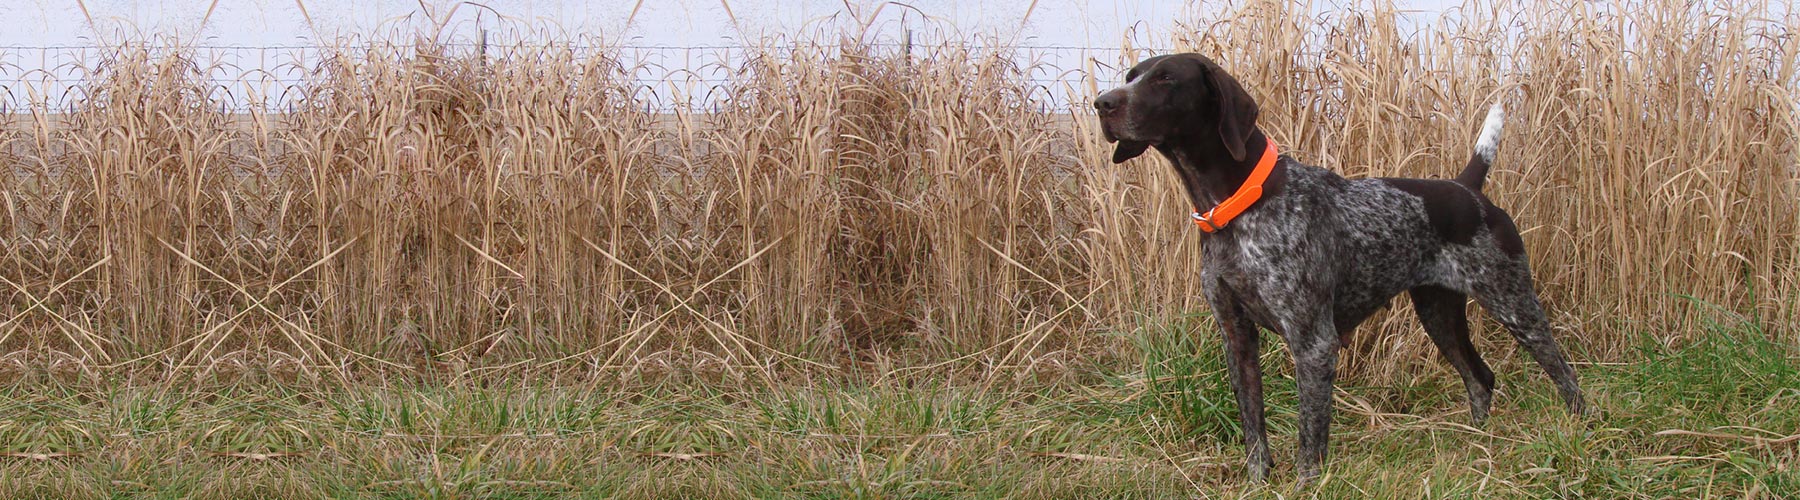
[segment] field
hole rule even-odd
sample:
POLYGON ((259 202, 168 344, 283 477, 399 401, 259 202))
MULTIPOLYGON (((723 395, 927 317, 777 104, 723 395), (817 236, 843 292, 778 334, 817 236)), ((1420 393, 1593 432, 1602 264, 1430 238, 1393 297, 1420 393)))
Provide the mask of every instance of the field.
MULTIPOLYGON (((1261 128, 1297 158, 1351 176, 1449 177, 1466 159, 1487 104, 1504 101, 1510 117, 1487 192, 1518 219, 1557 338, 1575 361, 1595 415, 1567 416, 1543 374, 1481 313, 1476 342, 1501 379, 1492 421, 1471 428, 1458 377, 1439 359, 1403 299, 1362 326, 1343 355, 1328 476, 1312 489, 1294 489, 1291 362, 1272 334, 1264 351, 1277 471, 1269 485, 1249 484, 1214 326, 1199 294, 1199 240, 1169 167, 1153 155, 1117 166, 1084 104, 1099 85, 1035 88, 1030 53, 977 38, 904 47, 878 42, 857 19, 820 34, 766 41, 718 89, 640 88, 616 50, 593 40, 470 48, 418 37, 344 41, 294 89, 298 104, 281 112, 223 110, 194 49, 149 40, 110 49, 70 110, 9 109, 0 122, 0 498, 1241 498, 1800 498, 1800 29, 1791 4, 1648 1, 1476 3, 1415 29, 1383 2, 1323 10, 1280 0, 1194 6, 1166 46, 1213 55, 1261 101, 1261 128), (704 93, 719 103, 705 109, 657 107, 704 93)), ((1151 53, 1127 46, 1087 71, 1114 71, 1151 53)))

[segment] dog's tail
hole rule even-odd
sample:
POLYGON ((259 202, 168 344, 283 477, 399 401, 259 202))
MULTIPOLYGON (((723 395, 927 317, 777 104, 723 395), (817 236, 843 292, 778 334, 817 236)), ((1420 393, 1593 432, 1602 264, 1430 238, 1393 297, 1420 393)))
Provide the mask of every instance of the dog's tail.
POLYGON ((1497 101, 1488 112, 1472 156, 1462 172, 1454 179, 1459 183, 1479 192, 1482 187, 1490 167, 1494 161, 1496 149, 1504 123, 1504 112, 1501 104, 1497 101))

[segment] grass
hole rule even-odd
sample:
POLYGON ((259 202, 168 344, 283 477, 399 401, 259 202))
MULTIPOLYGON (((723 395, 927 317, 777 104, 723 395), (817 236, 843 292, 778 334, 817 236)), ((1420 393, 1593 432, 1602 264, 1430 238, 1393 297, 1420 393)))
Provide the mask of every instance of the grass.
MULTIPOLYGON (((1127 335, 1144 349, 1145 364, 1089 380, 987 387, 928 379, 882 382, 831 380, 787 381, 778 385, 695 379, 617 385, 544 377, 340 384, 251 376, 234 383, 182 381, 146 384, 118 376, 94 380, 17 382, 0 392, 1 496, 12 498, 1069 498, 1273 497, 1291 494, 1292 398, 1284 352, 1270 354, 1270 396, 1278 470, 1272 485, 1245 483, 1234 409, 1211 332, 1174 324, 1147 326, 1127 335)), ((1345 386, 1339 397, 1329 478, 1299 496, 1332 498, 1780 498, 1799 490, 1800 354, 1751 329, 1712 330, 1687 347, 1669 347, 1644 335, 1634 362, 1583 367, 1583 380, 1600 414, 1587 419, 1566 416, 1548 383, 1523 356, 1493 357, 1503 392, 1485 429, 1471 428, 1454 375, 1443 369, 1405 389, 1345 386), (1383 402, 1392 390, 1409 394, 1404 410, 1383 402)))

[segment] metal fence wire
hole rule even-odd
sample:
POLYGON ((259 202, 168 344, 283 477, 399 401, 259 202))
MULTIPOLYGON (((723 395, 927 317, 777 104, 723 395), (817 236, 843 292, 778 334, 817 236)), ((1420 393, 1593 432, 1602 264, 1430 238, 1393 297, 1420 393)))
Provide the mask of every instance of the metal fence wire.
MULTIPOLYGON (((80 107, 88 98, 84 91, 111 58, 126 50, 141 50, 153 55, 184 54, 208 91, 206 98, 227 111, 286 111, 307 94, 306 82, 329 56, 380 50, 406 54, 422 47, 413 44, 281 45, 194 45, 180 46, 136 44, 132 45, 0 45, 0 112, 40 111, 60 114, 80 107)), ((680 109, 703 111, 715 108, 734 75, 752 55, 797 50, 839 51, 844 45, 831 44, 650 46, 640 45, 605 46, 546 42, 489 45, 481 42, 436 43, 433 48, 459 55, 487 58, 530 57, 534 51, 562 50, 577 58, 612 57, 629 75, 637 98, 648 107, 671 111, 680 109)), ((1018 63, 1035 90, 1034 99, 1047 108, 1062 108, 1097 85, 1104 87, 1118 82, 1125 58, 1167 52, 1171 49, 1041 45, 995 45, 925 46, 902 42, 858 43, 858 47, 904 54, 917 58, 930 58, 945 47, 981 54, 1001 52, 1018 63)))

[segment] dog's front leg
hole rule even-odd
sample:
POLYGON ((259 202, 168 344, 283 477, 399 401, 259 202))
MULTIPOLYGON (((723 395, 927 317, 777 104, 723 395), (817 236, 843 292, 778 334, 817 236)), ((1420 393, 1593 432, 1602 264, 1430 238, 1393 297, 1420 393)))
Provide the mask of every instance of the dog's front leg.
POLYGON ((1247 473, 1253 481, 1265 481, 1272 464, 1265 424, 1262 375, 1259 353, 1260 349, 1258 328, 1242 311, 1242 306, 1232 299, 1214 301, 1213 307, 1220 326, 1225 346, 1225 358, 1230 381, 1238 404, 1241 429, 1244 435, 1247 473))
POLYGON ((1328 312, 1287 335, 1287 340, 1295 361, 1299 417, 1299 441, 1296 462, 1298 481, 1303 486, 1319 475, 1327 453, 1333 401, 1333 391, 1340 338, 1328 312))

